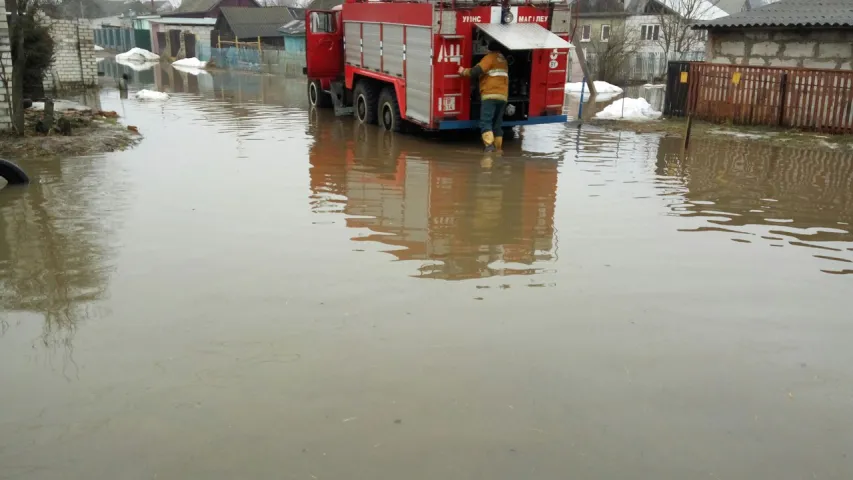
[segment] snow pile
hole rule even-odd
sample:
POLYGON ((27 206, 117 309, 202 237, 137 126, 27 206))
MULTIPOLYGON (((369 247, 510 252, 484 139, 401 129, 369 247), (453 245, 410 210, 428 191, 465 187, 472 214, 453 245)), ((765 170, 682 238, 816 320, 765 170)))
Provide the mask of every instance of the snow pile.
POLYGON ((94 51, 103 51, 104 49, 103 47, 96 45, 94 45, 94 51))
POLYGON ((120 60, 143 63, 144 62, 154 62, 159 61, 160 56, 141 48, 136 47, 124 53, 118 54, 115 56, 116 60, 120 60))
POLYGON ((206 70, 198 68, 179 66, 173 65, 173 68, 178 71, 186 73, 194 76, 209 75, 209 74, 206 70))
POLYGON ((157 64, 148 62, 149 63, 138 63, 131 61, 116 59, 117 64, 125 66, 134 71, 138 72, 148 70, 153 68, 157 64))
POLYGON ((201 61, 194 57, 190 58, 186 58, 176 61, 171 64, 174 66, 178 66, 194 68, 205 68, 207 62, 201 61))
MULTIPOLYGON (((624 91, 619 87, 603 81, 593 81, 597 94, 620 94, 624 91)), ((582 82, 574 82, 565 84, 565 91, 569 93, 575 93, 580 94, 582 88, 587 96, 590 93, 587 87, 581 87, 585 84, 582 82)))
POLYGON ((140 100, 166 100, 170 98, 169 94, 164 92, 160 92, 144 89, 136 92, 135 97, 140 100))
POLYGON ((643 121, 661 118, 661 112, 655 111, 645 99, 641 98, 624 98, 614 102, 606 107, 595 115, 596 119, 615 120, 643 121))

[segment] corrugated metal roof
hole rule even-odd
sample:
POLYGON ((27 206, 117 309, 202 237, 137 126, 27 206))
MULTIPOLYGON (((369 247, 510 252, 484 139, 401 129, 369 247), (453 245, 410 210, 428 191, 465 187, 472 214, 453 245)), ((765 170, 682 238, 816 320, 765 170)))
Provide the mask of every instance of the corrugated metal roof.
POLYGON ((200 13, 207 12, 214 8, 221 0, 182 0, 180 6, 171 13, 173 14, 188 13, 200 13))
POLYGON ((774 27, 853 27, 853 0, 780 0, 776 2, 762 6, 756 9, 709 21, 697 23, 694 28, 702 29, 717 28, 774 27))
POLYGON ((344 0, 313 0, 307 7, 307 9, 312 10, 332 10, 336 6, 344 4, 344 0))
POLYGON ((153 23, 175 25, 202 25, 213 26, 216 22, 216 18, 197 18, 175 17, 163 17, 159 18, 154 18, 149 20, 149 22, 153 23))
POLYGON ((280 37, 278 29, 283 25, 291 21, 304 18, 304 10, 288 7, 264 7, 260 8, 244 7, 222 7, 221 12, 236 37, 240 38, 259 37, 280 37))
POLYGON ((555 49, 564 49, 571 48, 571 44, 539 25, 534 23, 521 23, 503 24, 493 23, 478 23, 475 25, 492 38, 503 45, 510 50, 555 49))
POLYGON ((282 26, 277 30, 283 34, 292 36, 305 35, 306 31, 305 24, 305 20, 294 20, 282 26))

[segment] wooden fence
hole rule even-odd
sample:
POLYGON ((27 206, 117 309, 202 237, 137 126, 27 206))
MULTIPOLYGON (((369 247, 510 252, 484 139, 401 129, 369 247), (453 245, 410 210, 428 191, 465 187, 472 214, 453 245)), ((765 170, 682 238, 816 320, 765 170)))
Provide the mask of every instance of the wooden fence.
POLYGON ((814 69, 762 67, 693 63, 690 68, 688 103, 690 112, 697 118, 714 122, 728 122, 750 125, 775 125, 831 133, 853 133, 853 71, 822 70, 814 69))

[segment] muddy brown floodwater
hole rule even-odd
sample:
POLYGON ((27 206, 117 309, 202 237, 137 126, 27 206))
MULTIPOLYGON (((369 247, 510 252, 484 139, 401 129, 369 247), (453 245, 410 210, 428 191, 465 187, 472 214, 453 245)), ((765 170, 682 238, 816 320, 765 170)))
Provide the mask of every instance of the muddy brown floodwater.
POLYGON ((101 108, 118 112, 146 136, 136 149, 94 157, 22 162, 34 181, 29 187, 0 189, 0 478, 9 479, 678 479, 853 479, 853 158, 842 153, 786 149, 740 141, 698 141, 682 156, 678 139, 555 125, 525 129, 491 165, 481 161, 476 140, 388 134, 306 108, 303 80, 244 74, 191 75, 157 67, 132 85, 171 91, 168 102, 122 101, 114 88, 101 90, 101 108))

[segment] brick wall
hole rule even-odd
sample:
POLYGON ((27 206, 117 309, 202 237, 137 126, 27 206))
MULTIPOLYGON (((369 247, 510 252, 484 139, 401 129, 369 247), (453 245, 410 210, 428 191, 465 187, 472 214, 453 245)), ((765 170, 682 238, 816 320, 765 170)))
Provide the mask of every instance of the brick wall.
POLYGON ((60 20, 45 18, 41 20, 51 25, 51 35, 55 43, 55 53, 54 62, 46 74, 44 80, 45 90, 55 91, 72 88, 90 87, 97 85, 97 67, 94 49, 94 35, 93 30, 88 22, 79 23, 75 20, 60 20))
POLYGON ((9 106, 9 102, 11 95, 12 63, 11 58, 10 37, 5 6, 0 3, 0 61, 2 61, 3 68, 0 72, 0 76, 5 82, 0 84, 0 130, 6 130, 11 128, 11 114, 9 106), (5 70, 5 75, 2 71, 5 70))
POLYGON ((815 68, 849 70, 853 70, 853 32, 848 30, 820 29, 784 30, 762 29, 711 32, 708 60, 714 63, 758 66, 815 68))

